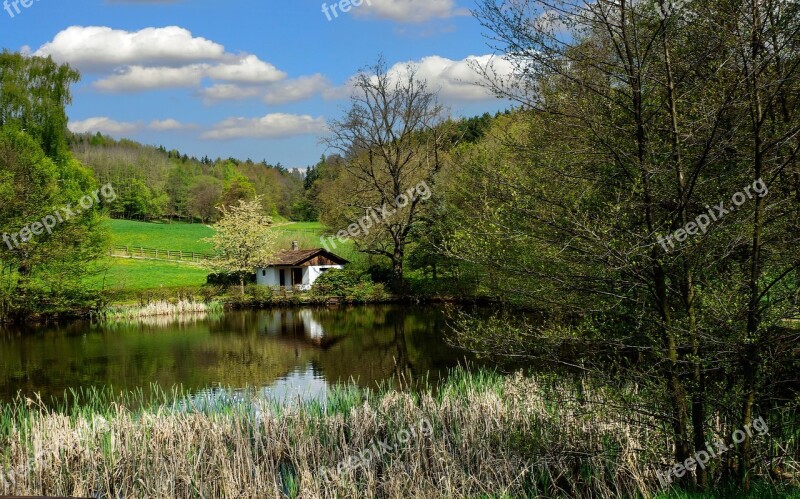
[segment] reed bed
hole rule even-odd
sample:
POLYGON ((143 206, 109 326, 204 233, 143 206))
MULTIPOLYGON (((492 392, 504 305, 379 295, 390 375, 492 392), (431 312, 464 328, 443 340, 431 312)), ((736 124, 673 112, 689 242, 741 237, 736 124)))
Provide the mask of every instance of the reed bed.
POLYGON ((669 462, 667 430, 650 418, 620 409, 604 391, 516 375, 505 377, 493 374, 456 372, 437 389, 408 393, 387 388, 371 392, 348 386, 332 389, 325 401, 276 401, 250 395, 196 396, 160 392, 159 401, 145 400, 141 392, 113 396, 109 390, 72 393, 56 406, 46 406, 40 401, 20 399, 0 411, 0 494, 53 495, 108 498, 131 497, 188 498, 291 497, 314 498, 355 497, 598 497, 652 497, 660 491, 655 472, 669 462), (393 446, 380 456, 337 471, 338 465, 362 454, 378 441, 393 446), (396 437, 424 420, 431 424, 432 432, 414 432, 401 445, 396 437))
POLYGON ((102 314, 102 318, 107 321, 130 321, 144 318, 159 317, 176 317, 194 314, 206 314, 222 312, 224 307, 222 303, 218 301, 208 303, 187 299, 183 299, 173 302, 162 300, 156 301, 140 306, 122 306, 112 307, 108 309, 102 314))

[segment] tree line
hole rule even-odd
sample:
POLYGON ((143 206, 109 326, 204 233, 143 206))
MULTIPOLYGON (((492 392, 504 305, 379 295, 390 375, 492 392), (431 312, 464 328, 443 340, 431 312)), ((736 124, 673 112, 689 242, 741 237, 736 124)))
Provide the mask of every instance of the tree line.
POLYGON ((304 174, 297 170, 288 170, 279 164, 273 166, 265 161, 256 163, 251 160, 197 158, 158 146, 148 146, 126 139, 116 140, 98 133, 94 134, 69 134, 69 146, 76 158, 93 171, 98 181, 117 186, 119 198, 109 209, 113 218, 147 221, 159 219, 206 223, 217 221, 219 214, 216 205, 234 206, 241 200, 250 201, 258 195, 266 214, 292 220, 306 220, 307 214, 303 200, 303 188, 304 174))

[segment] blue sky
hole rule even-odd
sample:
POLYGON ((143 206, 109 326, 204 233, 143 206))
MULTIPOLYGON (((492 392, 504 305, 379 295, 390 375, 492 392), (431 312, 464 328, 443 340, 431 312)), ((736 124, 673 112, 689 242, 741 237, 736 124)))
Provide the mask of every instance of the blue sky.
POLYGON ((498 65, 500 73, 510 69, 490 57, 491 52, 479 24, 469 13, 473 0, 364 0, 346 12, 322 11, 322 0, 69 0, 19 0, 0 0, 0 41, 4 49, 51 56, 59 62, 68 62, 82 71, 83 80, 73 88, 73 103, 68 112, 72 131, 95 131, 177 149, 194 156, 251 158, 298 168, 313 164, 326 149, 319 142, 327 120, 338 116, 347 108, 348 80, 361 68, 375 61, 380 54, 397 70, 412 62, 455 116, 469 116, 508 108, 475 83, 479 80, 468 60, 498 65))

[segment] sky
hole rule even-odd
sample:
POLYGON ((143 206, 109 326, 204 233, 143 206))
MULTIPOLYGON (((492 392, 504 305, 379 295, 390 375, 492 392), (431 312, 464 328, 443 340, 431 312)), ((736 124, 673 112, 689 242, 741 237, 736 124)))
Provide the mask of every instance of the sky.
POLYGON ((511 71, 493 55, 483 29, 471 13, 475 0, 346 0, 336 1, 307 0, 0 0, 0 45, 7 50, 52 57, 57 61, 80 69, 82 80, 72 88, 73 102, 68 108, 69 128, 75 132, 101 132, 116 138, 124 137, 199 157, 252 159, 299 169, 316 163, 326 150, 319 140, 326 135, 328 121, 341 116, 348 108, 352 76, 382 56, 395 74, 411 63, 456 118, 508 109, 510 103, 494 98, 479 82, 473 63, 490 64, 499 72, 511 71))

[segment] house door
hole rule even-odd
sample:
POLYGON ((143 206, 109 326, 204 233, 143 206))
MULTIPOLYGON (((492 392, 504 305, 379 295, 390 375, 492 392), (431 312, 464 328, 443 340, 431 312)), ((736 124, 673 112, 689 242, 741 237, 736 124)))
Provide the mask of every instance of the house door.
POLYGON ((282 288, 286 286, 285 270, 283 269, 279 269, 279 286, 282 288))
POLYGON ((303 284, 303 269, 301 268, 294 268, 296 269, 292 269, 292 282, 293 286, 298 286, 303 284))

